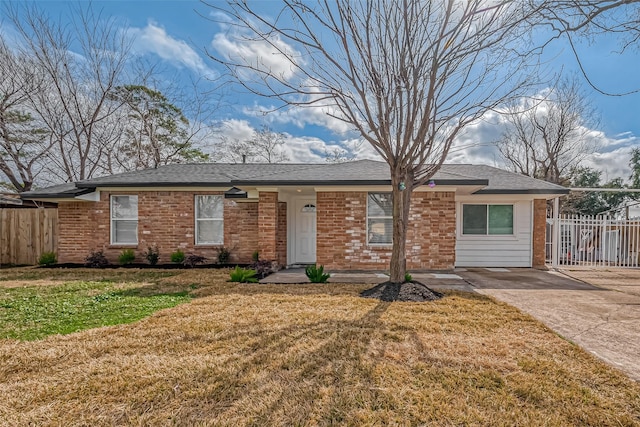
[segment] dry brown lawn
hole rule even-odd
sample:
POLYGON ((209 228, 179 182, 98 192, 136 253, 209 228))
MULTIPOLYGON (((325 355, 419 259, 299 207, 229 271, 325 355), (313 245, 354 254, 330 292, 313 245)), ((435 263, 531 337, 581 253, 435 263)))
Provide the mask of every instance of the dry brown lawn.
POLYGON ((95 329, 28 342, 0 340, 0 425, 222 425, 234 426, 257 425, 545 425, 558 426, 577 425, 609 426, 640 425, 640 386, 514 308, 476 294, 450 293, 442 300, 429 303, 386 303, 357 296, 366 285, 243 285, 227 283, 224 271, 193 270, 155 279, 159 286, 199 285, 196 299, 132 324, 95 329))

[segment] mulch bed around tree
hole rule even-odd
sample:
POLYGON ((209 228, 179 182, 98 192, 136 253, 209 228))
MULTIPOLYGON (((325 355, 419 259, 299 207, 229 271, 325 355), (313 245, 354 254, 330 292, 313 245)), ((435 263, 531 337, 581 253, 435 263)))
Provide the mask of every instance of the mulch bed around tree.
POLYGON ((419 302, 439 300, 444 295, 436 291, 432 290, 425 285, 417 281, 411 281, 402 283, 384 282, 372 288, 362 291, 360 295, 366 298, 376 298, 382 301, 402 301, 419 302))

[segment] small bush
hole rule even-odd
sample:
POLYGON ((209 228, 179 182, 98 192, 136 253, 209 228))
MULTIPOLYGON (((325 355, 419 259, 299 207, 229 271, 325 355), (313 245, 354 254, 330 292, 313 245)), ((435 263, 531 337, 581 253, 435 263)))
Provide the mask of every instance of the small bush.
POLYGON ((230 282, 247 283, 257 283, 258 279, 255 277, 257 273, 255 270, 249 269, 239 268, 241 267, 237 266, 230 273, 230 282))
POLYGON ((39 258, 38 263, 39 265, 46 266, 53 265, 57 263, 57 257, 55 252, 43 252, 39 258))
POLYGON ((182 264, 187 267, 193 268, 194 267, 198 264, 203 264, 207 259, 205 257, 193 254, 189 254, 191 255, 186 256, 183 261, 182 264))
POLYGON ((85 258, 85 265, 89 267, 96 268, 102 268, 108 266, 109 262, 105 256, 102 250, 98 251, 91 251, 90 255, 85 258))
POLYGON ((183 263, 185 259, 185 255, 183 251, 179 249, 172 253, 171 252, 170 258, 171 262, 176 263, 183 263))
POLYGON ((219 249, 218 247, 218 253, 217 260, 218 258, 218 263, 223 264, 227 264, 230 258, 230 252, 229 248, 224 247, 220 247, 219 249))
POLYGON ((412 280, 412 276, 411 274, 407 272, 406 274, 405 272, 405 276, 404 281, 407 282, 411 282, 412 280))
POLYGON ((311 265, 305 268, 305 273, 306 275, 312 283, 326 283, 330 277, 329 273, 324 274, 324 268, 322 265, 318 267, 315 265, 311 265))
POLYGON ((125 249, 119 254, 118 259, 119 264, 124 265, 132 264, 135 259, 135 253, 133 249, 125 249))
POLYGON ((274 269, 273 268, 273 261, 260 260, 262 261, 256 261, 252 263, 249 267, 250 269, 255 270, 258 278, 262 279, 273 273, 274 269))
POLYGON ((259 260, 259 251, 257 250, 252 253, 252 259, 254 263, 257 263, 259 260))
POLYGON ((159 257, 159 251, 156 245, 152 247, 148 247, 147 251, 144 254, 144 255, 146 259, 149 263, 151 265, 155 265, 158 263, 159 257))

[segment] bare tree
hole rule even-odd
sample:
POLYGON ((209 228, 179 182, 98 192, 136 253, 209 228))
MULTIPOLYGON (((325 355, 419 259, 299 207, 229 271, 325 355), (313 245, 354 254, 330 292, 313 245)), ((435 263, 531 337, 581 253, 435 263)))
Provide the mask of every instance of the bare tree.
MULTIPOLYGON (((540 2, 535 0, 529 0, 529 6, 536 10, 531 23, 536 26, 540 25, 550 31, 550 39, 547 43, 560 38, 566 39, 582 73, 589 85, 598 92, 606 95, 619 96, 624 94, 607 91, 591 80, 590 76, 581 59, 576 46, 577 39, 594 41, 604 34, 616 34, 619 38, 619 54, 631 47, 637 47, 640 40, 640 0, 548 0, 540 2)), ((636 88, 629 91, 625 94, 635 93, 640 90, 636 88)))
POLYGON ((526 45, 526 17, 518 2, 377 0, 326 0, 311 4, 301 0, 288 0, 271 20, 246 1, 229 1, 226 7, 209 4, 230 19, 221 23, 243 43, 269 45, 272 55, 268 58, 247 58, 210 52, 212 59, 226 66, 233 79, 252 92, 295 107, 324 106, 334 118, 354 127, 389 165, 393 204, 393 247, 390 268, 390 281, 396 283, 404 282, 406 267, 406 235, 412 190, 428 181, 443 163, 455 138, 467 125, 512 97, 520 94, 527 84, 524 74, 530 70, 532 57, 518 54, 515 47, 526 45), (285 65, 277 69, 271 66, 274 55, 285 65))
POLYGON ((596 139, 590 135, 591 131, 589 124, 593 124, 594 112, 582 93, 576 80, 564 80, 555 87, 549 90, 544 98, 526 98, 510 104, 504 114, 508 126, 497 143, 498 148, 508 167, 518 173, 558 184, 565 184, 571 170, 580 165, 581 161, 593 153, 597 147, 596 139))
POLYGON ((339 145, 333 145, 325 148, 324 151, 325 162, 330 163, 341 163, 353 161, 357 159, 357 154, 364 141, 360 139, 350 140, 344 141, 339 145))
POLYGON ((12 51, 6 44, 4 40, 0 35, 0 172, 5 175, 9 183, 9 188, 18 192, 29 191, 32 187, 36 178, 41 171, 43 166, 42 161, 51 147, 50 134, 42 125, 38 118, 33 116, 29 102, 29 98, 38 92, 43 90, 41 76, 34 64, 27 58, 12 51))
POLYGON ((244 140, 222 136, 216 148, 216 152, 214 156, 217 160, 233 163, 280 163, 290 161, 288 154, 283 149, 285 142, 285 134, 276 132, 264 125, 261 129, 253 131, 253 135, 250 139, 244 140))
POLYGON ((120 106, 108 98, 122 78, 129 50, 129 43, 124 32, 118 30, 112 21, 94 13, 90 5, 86 7, 79 6, 73 14, 72 25, 68 26, 53 21, 33 4, 20 4, 8 2, 4 8, 5 14, 17 29, 21 39, 17 48, 22 55, 30 58, 41 72, 48 90, 38 92, 29 97, 33 109, 43 121, 55 142, 49 158, 50 172, 65 181, 75 181, 89 178, 104 168, 104 160, 121 136, 122 129, 117 120, 110 120, 120 106))
POLYGON ((285 143, 285 137, 283 133, 275 132, 267 126, 263 126, 260 130, 255 130, 253 136, 248 142, 253 150, 253 157, 257 162, 276 163, 286 162, 290 160, 289 156, 283 150, 285 143))
POLYGON ((333 147, 329 148, 325 148, 324 152, 325 158, 326 163, 342 163, 352 161, 356 159, 356 156, 351 152, 341 147, 333 147))
POLYGON ((555 38, 564 35, 571 35, 577 33, 582 36, 587 35, 593 35, 613 32, 623 34, 626 41, 622 48, 635 44, 640 40, 640 0, 548 0, 537 4, 538 17, 542 23, 549 26, 555 38))

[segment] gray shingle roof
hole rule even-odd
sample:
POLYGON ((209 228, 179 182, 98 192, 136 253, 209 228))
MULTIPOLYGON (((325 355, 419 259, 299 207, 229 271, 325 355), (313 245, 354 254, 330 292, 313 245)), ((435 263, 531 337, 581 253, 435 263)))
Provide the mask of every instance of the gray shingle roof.
MULTIPOLYGON (((178 164, 163 166, 156 169, 141 170, 81 181, 74 184, 65 184, 22 194, 22 198, 57 197, 73 197, 74 193, 90 191, 97 187, 198 186, 287 185, 382 185, 390 183, 388 164, 367 159, 353 162, 333 164, 178 164)), ((485 186, 476 194, 508 194, 529 193, 562 194, 569 192, 563 187, 489 166, 461 164, 446 164, 432 177, 437 185, 466 185, 485 186)))
POLYGON ((488 179, 489 183, 486 187, 474 193, 475 194, 569 194, 569 189, 558 185, 516 173, 485 165, 452 164, 442 166, 450 173, 459 173, 488 179))
POLYGON ((79 195, 86 194, 92 191, 91 189, 83 188, 78 188, 75 183, 67 183, 34 190, 20 194, 21 198, 25 199, 46 198, 66 198, 64 197, 72 198, 79 195))

